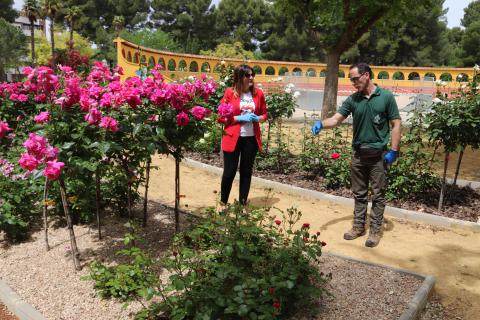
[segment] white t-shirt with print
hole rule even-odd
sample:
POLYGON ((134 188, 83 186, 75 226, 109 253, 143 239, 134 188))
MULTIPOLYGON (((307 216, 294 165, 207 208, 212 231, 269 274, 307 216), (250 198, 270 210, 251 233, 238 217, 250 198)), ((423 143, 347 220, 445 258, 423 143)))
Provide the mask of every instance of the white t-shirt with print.
MULTIPOLYGON (((242 115, 248 113, 254 113, 255 109, 255 106, 253 98, 251 92, 246 92, 248 93, 244 93, 241 95, 240 104, 240 110, 242 115)), ((246 122, 248 123, 243 123, 241 126, 240 136, 244 137, 253 136, 254 136, 253 122, 246 122)))

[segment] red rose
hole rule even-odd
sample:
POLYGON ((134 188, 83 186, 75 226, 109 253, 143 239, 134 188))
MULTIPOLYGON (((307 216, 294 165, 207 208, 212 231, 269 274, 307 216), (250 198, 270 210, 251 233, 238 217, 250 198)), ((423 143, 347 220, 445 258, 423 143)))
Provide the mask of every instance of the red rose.
POLYGON ((268 291, 270 295, 273 295, 275 292, 275 288, 271 287, 267 289, 269 290, 268 291))
POLYGON ((336 152, 335 152, 330 155, 331 159, 337 160, 336 159, 340 158, 340 154, 336 152))
POLYGON ((326 246, 328 244, 326 242, 322 241, 321 244, 322 246, 326 246))
POLYGON ((304 223, 302 227, 303 229, 307 229, 310 228, 310 224, 308 223, 304 223))
POLYGON ((279 309, 281 307, 281 303, 277 301, 273 302, 272 306, 276 309, 279 309))
POLYGON ((172 253, 175 258, 178 254, 178 252, 174 251, 172 253))
POLYGON ((280 225, 281 224, 281 220, 276 219, 274 222, 276 223, 274 224, 280 225))

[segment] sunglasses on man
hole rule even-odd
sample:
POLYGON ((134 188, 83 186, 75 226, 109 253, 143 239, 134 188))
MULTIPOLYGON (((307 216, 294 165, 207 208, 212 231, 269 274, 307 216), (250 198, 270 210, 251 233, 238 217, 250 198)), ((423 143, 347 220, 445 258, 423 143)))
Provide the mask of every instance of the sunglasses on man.
POLYGON ((359 76, 349 78, 352 83, 358 82, 361 77, 366 74, 366 73, 367 72, 363 73, 359 76))

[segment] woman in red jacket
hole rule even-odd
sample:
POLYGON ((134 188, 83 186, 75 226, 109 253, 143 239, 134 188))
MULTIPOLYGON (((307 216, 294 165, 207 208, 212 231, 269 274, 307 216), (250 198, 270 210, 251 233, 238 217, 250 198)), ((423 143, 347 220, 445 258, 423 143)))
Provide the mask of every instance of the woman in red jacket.
POLYGON ((240 178, 239 201, 242 205, 246 205, 250 187, 254 161, 257 153, 262 150, 261 137, 261 133, 259 123, 264 122, 267 118, 267 113, 265 99, 263 92, 259 89, 255 88, 254 81, 255 74, 252 68, 247 65, 241 65, 235 68, 233 85, 231 88, 227 88, 223 97, 221 103, 230 103, 233 108, 232 112, 229 116, 221 117, 218 120, 225 125, 225 131, 222 140, 222 149, 224 157, 224 167, 221 185, 221 201, 223 205, 227 204, 232 185, 237 169, 240 161, 240 178))

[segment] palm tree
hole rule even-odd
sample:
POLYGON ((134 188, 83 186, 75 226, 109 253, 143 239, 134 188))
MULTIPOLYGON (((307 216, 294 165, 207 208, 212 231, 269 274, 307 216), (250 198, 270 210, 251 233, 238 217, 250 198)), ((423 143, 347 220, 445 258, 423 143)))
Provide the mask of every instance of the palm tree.
POLYGON ((31 46, 31 50, 32 66, 35 66, 35 49, 34 28, 34 24, 37 20, 40 15, 40 12, 37 0, 27 0, 24 5, 22 10, 24 15, 29 19, 30 23, 30 28, 31 36, 30 34, 31 46))
POLYGON ((118 37, 125 24, 125 18, 122 16, 116 16, 113 18, 112 25, 116 32, 116 36, 118 37))
POLYGON ((59 10, 60 8, 60 4, 58 0, 41 0, 41 7, 42 15, 49 18, 51 24, 50 27, 51 48, 52 60, 52 64, 55 65, 55 60, 54 62, 55 56, 54 52, 55 50, 54 27, 54 19, 56 14, 59 10))
POLYGON ((80 17, 81 13, 80 7, 76 6, 72 6, 72 7, 67 8, 65 19, 67 22, 69 26, 70 30, 70 37, 69 46, 70 50, 73 49, 73 42, 74 44, 73 37, 73 33, 76 20, 80 17))

